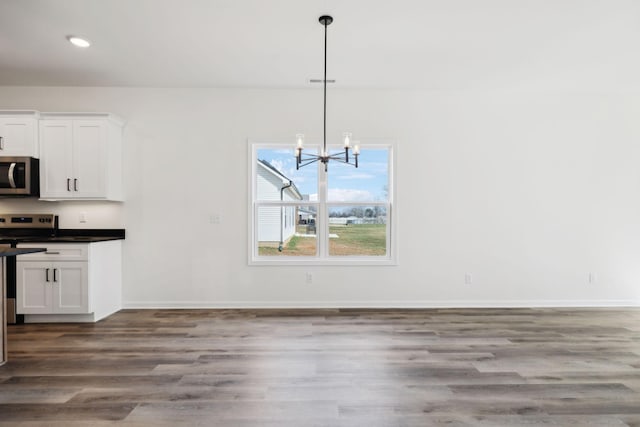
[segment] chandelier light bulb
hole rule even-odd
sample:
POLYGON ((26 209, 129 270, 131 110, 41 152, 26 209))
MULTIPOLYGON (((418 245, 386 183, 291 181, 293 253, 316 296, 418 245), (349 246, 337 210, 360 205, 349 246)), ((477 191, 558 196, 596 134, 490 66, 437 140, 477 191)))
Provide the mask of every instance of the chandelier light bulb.
POLYGON ((299 149, 303 148, 304 135, 302 134, 298 134, 296 135, 297 143, 297 148, 299 149))
POLYGON ((350 146, 351 133, 346 132, 343 136, 344 136, 344 147, 347 148, 350 146))

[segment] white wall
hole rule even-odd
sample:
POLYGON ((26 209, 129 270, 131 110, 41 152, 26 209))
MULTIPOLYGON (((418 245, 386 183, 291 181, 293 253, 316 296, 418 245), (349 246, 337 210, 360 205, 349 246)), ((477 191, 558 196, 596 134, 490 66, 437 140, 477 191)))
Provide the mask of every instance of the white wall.
POLYGON ((125 136, 125 173, 127 196, 126 203, 52 203, 14 200, 0 201, 0 211, 38 210, 59 212, 65 227, 76 226, 79 211, 88 211, 88 227, 126 227, 123 303, 128 307, 176 306, 326 306, 607 305, 640 304, 640 134, 640 100, 630 95, 527 92, 465 92, 358 90, 331 89, 328 100, 328 133, 335 140, 346 129, 356 136, 391 137, 398 140, 397 205, 400 211, 398 267, 263 267, 247 265, 247 138, 259 140, 289 139, 293 145, 296 132, 320 137, 322 122, 322 96, 319 90, 184 89, 0 87, 0 108, 31 108, 43 111, 111 111, 128 120, 125 136), (314 284, 304 284, 306 271, 313 272, 314 284), (209 216, 220 213, 221 224, 209 223, 209 216), (466 272, 473 273, 473 284, 463 283, 466 272), (597 276, 593 284, 588 281, 590 271, 597 276))

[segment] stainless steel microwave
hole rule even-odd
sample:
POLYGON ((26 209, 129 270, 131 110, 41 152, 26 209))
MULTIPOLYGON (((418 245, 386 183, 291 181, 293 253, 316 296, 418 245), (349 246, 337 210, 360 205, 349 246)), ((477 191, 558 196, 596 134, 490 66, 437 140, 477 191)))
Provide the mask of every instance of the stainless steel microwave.
POLYGON ((9 197, 13 196, 22 197, 39 197, 39 163, 38 159, 30 157, 0 157, 0 197, 9 197))

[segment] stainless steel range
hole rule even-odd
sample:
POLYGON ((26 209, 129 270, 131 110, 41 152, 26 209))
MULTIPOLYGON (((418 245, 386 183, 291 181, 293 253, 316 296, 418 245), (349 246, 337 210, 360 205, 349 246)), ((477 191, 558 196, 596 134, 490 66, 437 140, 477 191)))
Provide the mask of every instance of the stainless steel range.
POLYGON ((0 214, 0 237, 8 236, 24 234, 25 235, 34 234, 34 230, 46 230, 45 234, 52 234, 57 227, 57 216, 52 214, 0 214))
MULTIPOLYGON (((45 237, 55 237, 58 229, 58 216, 51 214, 0 214, 0 245, 15 247, 20 242, 26 242, 32 240, 41 240, 45 237)), ((23 315, 16 315, 16 256, 6 258, 5 280, 7 292, 7 323, 12 324, 19 323, 23 323, 23 315)))

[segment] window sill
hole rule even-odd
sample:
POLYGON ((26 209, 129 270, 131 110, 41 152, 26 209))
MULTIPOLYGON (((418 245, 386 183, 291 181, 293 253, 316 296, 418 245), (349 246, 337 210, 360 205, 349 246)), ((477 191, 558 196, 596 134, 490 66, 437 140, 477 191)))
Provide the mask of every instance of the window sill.
POLYGON ((398 264, 397 260, 387 258, 381 259, 360 258, 338 259, 318 259, 291 257, 293 258, 280 258, 272 260, 268 259, 253 259, 248 262, 249 266, 397 266, 398 264))

